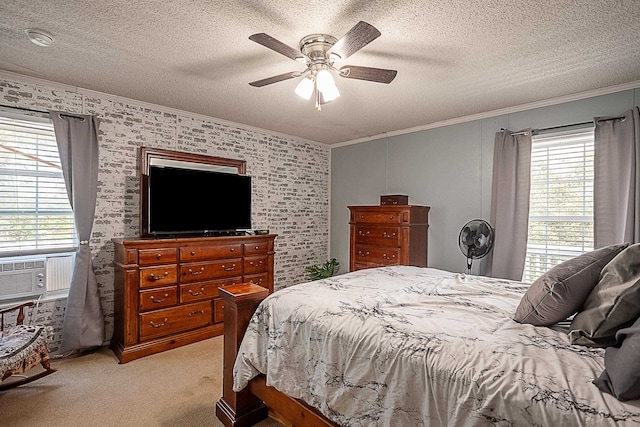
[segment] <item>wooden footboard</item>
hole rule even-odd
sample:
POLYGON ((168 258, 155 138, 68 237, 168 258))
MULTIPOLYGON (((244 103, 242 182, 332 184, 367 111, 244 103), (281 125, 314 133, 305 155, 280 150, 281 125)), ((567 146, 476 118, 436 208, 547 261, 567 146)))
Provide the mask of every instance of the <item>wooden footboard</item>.
POLYGON ((265 377, 261 375, 253 379, 247 388, 237 393, 233 391, 233 368, 239 347, 251 317, 260 303, 268 294, 268 290, 260 286, 248 283, 244 283, 219 288, 219 292, 224 304, 224 345, 223 368, 223 396, 216 404, 216 415, 226 427, 239 427, 250 426, 267 417, 268 411, 267 406, 273 413, 277 414, 276 418, 288 426, 304 427, 318 426, 337 427, 337 425, 323 417, 318 411, 301 401, 289 397, 272 387, 266 385, 265 377))

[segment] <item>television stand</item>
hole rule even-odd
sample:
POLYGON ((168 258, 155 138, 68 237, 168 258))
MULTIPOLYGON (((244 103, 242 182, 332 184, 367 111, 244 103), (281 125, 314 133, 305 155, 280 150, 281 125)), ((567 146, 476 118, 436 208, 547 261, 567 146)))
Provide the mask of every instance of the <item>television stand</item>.
POLYGON ((218 292, 218 287, 241 283, 252 283, 266 288, 269 293, 273 292, 274 241, 277 235, 246 235, 241 231, 241 235, 208 236, 154 239, 150 238, 112 239, 115 247, 114 290, 114 331, 111 347, 121 363, 223 334, 223 305, 218 292))

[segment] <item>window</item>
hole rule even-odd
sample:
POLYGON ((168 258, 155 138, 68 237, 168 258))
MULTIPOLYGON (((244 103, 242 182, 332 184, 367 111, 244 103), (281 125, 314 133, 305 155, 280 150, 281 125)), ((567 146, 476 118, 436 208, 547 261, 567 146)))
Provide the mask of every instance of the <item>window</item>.
POLYGON ((593 128, 558 133, 534 136, 532 144, 530 208, 527 250, 523 281, 531 282, 548 270, 559 263, 593 249, 593 186, 594 164, 594 137, 593 128))
POLYGON ((46 292, 66 290, 69 286, 77 238, 72 210, 67 195, 52 123, 47 119, 36 117, 22 116, 1 112, 0 119, 0 300, 32 297, 46 292), (40 282, 45 277, 46 289, 40 282))
POLYGON ((28 117, 20 118, 3 116, 0 119, 0 256, 50 253, 72 249, 77 243, 73 214, 67 195, 52 124, 49 120, 28 117))

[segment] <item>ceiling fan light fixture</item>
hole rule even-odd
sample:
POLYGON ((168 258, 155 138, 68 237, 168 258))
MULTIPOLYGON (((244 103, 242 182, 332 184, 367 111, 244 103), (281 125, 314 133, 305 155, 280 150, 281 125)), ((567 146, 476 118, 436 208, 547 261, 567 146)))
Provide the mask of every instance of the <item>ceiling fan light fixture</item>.
POLYGON ((314 81, 309 75, 301 80, 298 84, 295 89, 295 93, 302 98, 308 100, 310 99, 313 93, 314 87, 314 81))
POLYGON ((340 93, 336 85, 333 77, 328 70, 323 68, 324 69, 319 70, 316 76, 316 81, 317 89, 323 94, 323 99, 327 102, 331 101, 339 97, 340 93))
POLYGON ((323 68, 324 69, 319 70, 316 76, 317 87, 321 92, 325 93, 326 91, 330 91, 332 87, 334 88, 336 87, 335 82, 331 74, 328 70, 323 68))
POLYGON ((340 96, 340 92, 335 84, 332 86, 327 87, 324 91, 321 91, 324 101, 327 102, 334 100, 340 96))
POLYGON ((54 37, 49 33, 43 30, 37 29, 26 29, 25 31, 28 36, 30 41, 36 45, 43 47, 49 47, 54 41, 54 37))

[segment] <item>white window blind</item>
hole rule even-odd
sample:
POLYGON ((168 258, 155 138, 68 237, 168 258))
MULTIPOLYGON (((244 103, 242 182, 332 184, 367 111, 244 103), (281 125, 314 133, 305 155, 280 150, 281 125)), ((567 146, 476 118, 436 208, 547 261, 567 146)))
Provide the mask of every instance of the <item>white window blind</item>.
POLYGON ((523 281, 531 282, 557 264, 593 249, 593 186, 594 164, 594 139, 593 128, 560 133, 534 136, 532 146, 530 208, 527 250, 523 281))
POLYGON ((77 245, 77 238, 72 211, 68 200, 52 124, 50 121, 36 120, 0 116, 0 256, 47 253, 71 249, 77 245))

